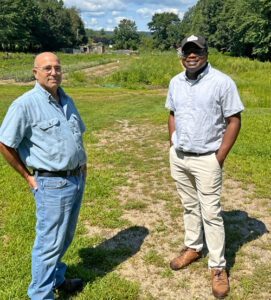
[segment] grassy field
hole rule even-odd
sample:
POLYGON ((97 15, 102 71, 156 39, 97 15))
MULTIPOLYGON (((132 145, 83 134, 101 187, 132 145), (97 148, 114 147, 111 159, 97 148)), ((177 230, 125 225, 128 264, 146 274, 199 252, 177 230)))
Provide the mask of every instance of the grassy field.
MULTIPOLYGON (((5 53, 0 52, 0 80, 13 79, 16 81, 30 81, 34 79, 32 72, 34 57, 35 59, 35 54, 13 53, 7 58, 5 53)), ((84 54, 85 55, 79 54, 73 55, 61 53, 56 53, 61 61, 64 75, 66 73, 73 72, 84 69, 99 65, 106 64, 116 60, 120 57, 116 55, 112 55, 84 54)), ((122 61, 125 58, 121 57, 122 61)))
MULTIPOLYGON (((83 86, 70 87, 69 80, 64 84, 65 91, 73 97, 87 128, 84 138, 88 157, 88 174, 86 188, 75 239, 64 258, 68 266, 67 277, 81 277, 85 283, 83 291, 71 296, 59 294, 57 299, 93 299, 98 300, 121 299, 167 299, 212 299, 209 274, 207 268, 208 254, 206 250, 203 259, 180 272, 172 272, 167 265, 182 247, 184 232, 181 207, 175 188, 169 173, 167 121, 168 112, 164 108, 166 89, 156 88, 165 84, 141 80, 132 83, 134 89, 105 87, 92 87, 85 80, 83 86), (145 89, 148 83, 155 85, 155 89, 145 89)), ((227 299, 271 299, 271 235, 267 231, 271 229, 270 176, 271 91, 270 86, 270 64, 226 57, 217 54, 210 57, 211 63, 233 77, 237 83, 246 109, 242 115, 242 128, 238 139, 225 164, 222 203, 226 234, 226 248, 227 268, 230 275, 231 291, 227 299)), ((0 166, 0 299, 27 299, 26 293, 30 278, 31 250, 35 234, 35 210, 32 195, 22 178, 11 169, 1 156, 0 166)), ((11 101, 31 87, 14 85, 0 85, 0 121, 4 116, 11 101)), ((155 64, 159 62, 162 70, 168 67, 164 60, 170 59, 174 67, 169 73, 165 71, 158 74, 167 74, 163 79, 166 83, 172 74, 180 71, 177 58, 169 54, 161 56, 152 56, 155 64)), ((140 61, 144 61, 136 73, 148 73, 145 56, 131 61, 131 68, 140 61)), ((111 77, 97 82, 104 85, 125 85, 125 81, 112 81, 111 77)))

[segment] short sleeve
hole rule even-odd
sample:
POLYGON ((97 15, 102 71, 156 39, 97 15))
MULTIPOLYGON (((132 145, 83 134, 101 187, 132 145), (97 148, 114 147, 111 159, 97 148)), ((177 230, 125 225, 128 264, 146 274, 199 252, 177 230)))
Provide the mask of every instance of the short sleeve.
POLYGON ((16 149, 24 138, 26 129, 27 127, 27 123, 28 123, 26 114, 24 112, 22 105, 16 101, 14 101, 10 106, 6 115, 2 123, 0 130, 0 142, 1 142, 7 146, 16 149))
POLYGON ((221 97, 221 101, 223 114, 225 118, 229 117, 244 110, 244 107, 241 101, 236 85, 233 80, 229 78, 227 83, 223 90, 221 97))
POLYGON ((172 95, 173 85, 171 81, 169 87, 167 95, 167 97, 165 105, 165 107, 171 111, 175 111, 176 110, 175 108, 173 99, 172 95))

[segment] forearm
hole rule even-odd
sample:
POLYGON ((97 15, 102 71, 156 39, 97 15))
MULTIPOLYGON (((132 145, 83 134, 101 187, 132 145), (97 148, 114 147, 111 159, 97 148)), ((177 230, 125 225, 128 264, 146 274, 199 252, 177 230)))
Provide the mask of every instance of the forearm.
POLYGON ((240 114, 238 114, 226 119, 228 120, 228 124, 226 128, 225 134, 224 134, 221 145, 218 151, 217 156, 218 161, 222 164, 223 162, 226 158, 228 154, 235 142, 239 133, 241 126, 241 119, 240 114))
POLYGON ((7 162, 23 177, 27 180, 30 175, 29 171, 28 170, 23 163, 20 158, 16 150, 12 148, 7 146, 0 142, 0 151, 7 162))
POLYGON ((168 124, 169 136, 170 146, 172 146, 173 145, 172 140, 172 135, 175 130, 175 125, 174 112, 171 111, 168 119, 168 124))

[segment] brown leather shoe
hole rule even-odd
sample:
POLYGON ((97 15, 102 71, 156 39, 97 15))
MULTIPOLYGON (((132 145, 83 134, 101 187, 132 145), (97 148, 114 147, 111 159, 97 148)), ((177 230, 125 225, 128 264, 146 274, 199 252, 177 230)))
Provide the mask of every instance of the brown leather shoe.
POLYGON ((228 294, 229 290, 229 283, 226 271, 224 270, 226 269, 218 269, 212 268, 211 272, 212 276, 212 291, 215 297, 219 299, 222 299, 228 294))
POLYGON ((194 261, 198 259, 202 256, 202 251, 198 252, 196 252, 196 250, 186 247, 180 251, 180 255, 172 260, 170 263, 170 266, 172 270, 178 270, 185 267, 194 261))

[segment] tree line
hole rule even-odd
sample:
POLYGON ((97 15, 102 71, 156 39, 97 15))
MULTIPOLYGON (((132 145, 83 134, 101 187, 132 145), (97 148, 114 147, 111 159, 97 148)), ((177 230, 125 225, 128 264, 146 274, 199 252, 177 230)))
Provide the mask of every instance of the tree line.
POLYGON ((226 52, 235 56, 245 56, 262 60, 271 60, 271 0, 199 0, 196 5, 190 8, 184 15, 181 21, 177 14, 171 13, 154 14, 151 21, 148 26, 152 34, 152 41, 147 40, 137 34, 135 22, 124 19, 114 31, 115 37, 115 43, 120 47, 125 47, 136 48, 145 44, 150 47, 162 50, 166 50, 180 46, 181 40, 188 35, 193 33, 203 35, 207 39, 209 46, 217 49, 222 52, 226 52))
POLYGON ((175 13, 157 13, 153 15, 152 20, 147 24, 151 34, 151 38, 147 35, 137 31, 136 23, 132 20, 124 19, 116 26, 112 35, 108 35, 103 29, 98 33, 91 30, 85 30, 83 23, 76 8, 65 8, 62 0, 0 0, 0 50, 9 51, 26 51, 57 50, 64 48, 76 47, 88 42, 88 38, 95 42, 100 42, 106 45, 113 44, 116 49, 152 49, 167 50, 171 48, 177 48, 184 37, 192 33, 203 35, 207 39, 209 46, 235 56, 245 56, 262 60, 271 60, 271 0, 200 0, 184 14, 182 21, 175 13))
POLYGON ((0 0, 0 50, 5 51, 28 51, 35 52, 43 50, 58 50, 62 48, 74 47, 87 42, 88 40, 85 32, 84 25, 79 15, 79 11, 75 8, 65 8, 62 0, 4 0, 0 0))

